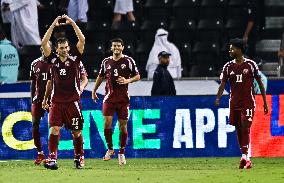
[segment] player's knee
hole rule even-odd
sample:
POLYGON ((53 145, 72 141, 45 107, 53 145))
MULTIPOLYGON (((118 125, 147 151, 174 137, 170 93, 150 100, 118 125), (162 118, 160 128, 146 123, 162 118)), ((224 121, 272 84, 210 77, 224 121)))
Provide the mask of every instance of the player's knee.
POLYGON ((50 128, 51 132, 50 133, 54 135, 58 135, 60 132, 61 127, 57 126, 54 126, 50 128))
POLYGON ((127 121, 123 120, 119 121, 119 127, 120 131, 126 132, 127 130, 127 121))
POLYGON ((81 136, 82 135, 81 130, 77 131, 73 130, 72 132, 72 136, 75 138, 77 138, 81 136))
POLYGON ((104 129, 108 129, 112 128, 112 122, 106 121, 104 124, 104 129))

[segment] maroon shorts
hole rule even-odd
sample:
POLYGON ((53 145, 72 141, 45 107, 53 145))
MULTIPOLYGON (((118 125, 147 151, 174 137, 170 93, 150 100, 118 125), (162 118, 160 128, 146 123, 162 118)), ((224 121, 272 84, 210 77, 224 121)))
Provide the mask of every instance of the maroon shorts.
POLYGON ((109 103, 105 102, 104 104, 103 102, 103 115, 106 116, 113 116, 115 112, 117 113, 118 117, 118 119, 127 120, 128 120, 129 108, 129 103, 109 103))
POLYGON ((83 118, 81 112, 81 106, 79 101, 74 101, 76 102, 60 103, 52 103, 50 108, 49 109, 49 121, 50 127, 56 126, 63 127, 63 125, 66 129, 77 130, 82 130, 83 126, 83 118))
POLYGON ((254 115, 255 109, 254 107, 244 107, 246 108, 241 108, 237 109, 233 108, 230 109, 230 124, 237 127, 250 127, 252 123, 254 115))
POLYGON ((35 117, 39 117, 39 118, 43 117, 45 112, 47 111, 42 108, 42 103, 38 102, 40 103, 33 103, 32 106, 32 116, 35 117))

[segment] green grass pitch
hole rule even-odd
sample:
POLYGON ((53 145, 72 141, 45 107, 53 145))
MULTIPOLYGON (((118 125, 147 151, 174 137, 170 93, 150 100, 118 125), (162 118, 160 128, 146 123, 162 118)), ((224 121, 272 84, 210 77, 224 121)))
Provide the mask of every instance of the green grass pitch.
POLYGON ((239 170, 238 167, 239 158, 177 158, 141 159, 127 158, 127 165, 120 167, 116 159, 105 162, 100 159, 86 159, 86 165, 84 169, 79 170, 73 168, 73 159, 58 159, 59 170, 46 170, 42 165, 38 166, 34 165, 32 160, 15 161, 15 160, 0 161, 0 183, 25 183, 23 182, 36 183, 44 182, 53 183, 59 183, 64 182, 73 183, 97 183, 101 182, 106 183, 116 182, 121 183, 145 183, 163 183, 167 182, 172 183, 200 183, 207 182, 226 183, 230 182, 237 183, 250 183, 254 182, 259 183, 273 183, 275 182, 284 183, 284 158, 252 158, 253 168, 249 170, 239 170))

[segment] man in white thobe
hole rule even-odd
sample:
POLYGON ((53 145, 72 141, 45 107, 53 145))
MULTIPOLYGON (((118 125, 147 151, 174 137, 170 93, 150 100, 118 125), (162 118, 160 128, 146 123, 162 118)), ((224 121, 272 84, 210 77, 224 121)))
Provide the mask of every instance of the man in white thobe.
POLYGON ((20 48, 25 45, 40 45, 41 43, 41 39, 39 35, 38 24, 37 0, 9 0, 8 2, 9 4, 6 11, 10 11, 11 13, 11 35, 13 44, 18 48, 20 48))
POLYGON ((154 72, 157 67, 159 63, 158 54, 163 51, 165 51, 171 54, 170 59, 169 65, 167 68, 173 78, 177 79, 181 78, 181 70, 182 72, 181 64, 181 60, 180 53, 177 47, 172 43, 168 41, 168 31, 165 30, 161 28, 159 29, 158 29, 156 34, 155 37, 155 41, 153 46, 150 52, 146 67, 146 69, 148 73, 148 79, 152 79, 153 77, 154 72))
POLYGON ((68 7, 68 16, 72 19, 77 23, 87 23, 87 18, 88 4, 88 0, 69 0, 68 7))

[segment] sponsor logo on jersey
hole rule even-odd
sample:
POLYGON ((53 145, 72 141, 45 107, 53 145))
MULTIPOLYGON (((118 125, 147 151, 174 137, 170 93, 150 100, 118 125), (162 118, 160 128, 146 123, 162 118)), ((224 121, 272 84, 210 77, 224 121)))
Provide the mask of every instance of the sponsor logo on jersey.
POLYGON ((70 65, 69 61, 66 61, 65 64, 65 66, 69 66, 70 65))
POLYGON ((231 75, 235 74, 232 70, 230 74, 231 75))
POLYGON ((111 67, 112 66, 108 65, 107 70, 111 69, 111 67))
POLYGON ((37 68, 36 72, 40 72, 40 68, 37 68))
POLYGON ((248 69, 244 69, 243 72, 243 74, 247 74, 248 73, 248 69))

